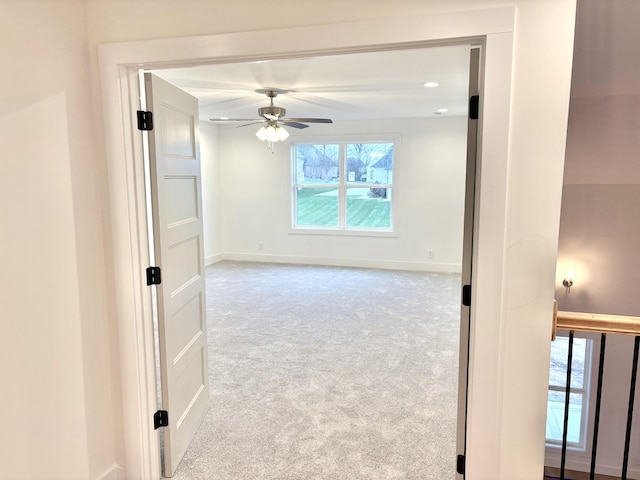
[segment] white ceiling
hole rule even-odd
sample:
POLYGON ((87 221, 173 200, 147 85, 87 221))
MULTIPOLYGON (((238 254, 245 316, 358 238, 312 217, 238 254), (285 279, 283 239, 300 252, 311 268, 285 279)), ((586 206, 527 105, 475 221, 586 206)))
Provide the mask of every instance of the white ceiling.
POLYGON ((275 98, 275 105, 286 108, 288 117, 311 117, 330 118, 334 120, 374 119, 437 116, 436 111, 442 107, 450 110, 441 116, 467 115, 469 62, 469 46, 449 46, 291 59, 282 59, 237 63, 215 64, 152 71, 159 76, 197 97, 200 104, 200 119, 225 117, 236 118, 257 118, 257 108, 268 105, 268 98, 255 90, 273 88, 289 91, 275 98), (423 84, 429 81, 439 82, 439 87, 427 89, 423 84))
MULTIPOLYGON (((269 104, 265 96, 255 93, 256 89, 273 87, 292 91, 276 98, 276 105, 285 107, 289 117, 329 117, 335 120, 347 119, 433 116, 437 108, 450 108, 446 115, 466 115, 467 104, 468 46, 450 46, 435 48, 242 63, 233 63, 153 71, 155 73, 199 98, 202 119, 222 116, 252 118, 257 117, 257 108, 269 104), (423 83, 431 80, 440 82, 437 89, 424 89, 423 83)), ((577 4, 576 34, 572 82, 572 96, 638 95, 640 91, 640 32, 636 21, 640 16, 640 0, 617 0, 613 2, 598 0, 582 0, 577 4)))

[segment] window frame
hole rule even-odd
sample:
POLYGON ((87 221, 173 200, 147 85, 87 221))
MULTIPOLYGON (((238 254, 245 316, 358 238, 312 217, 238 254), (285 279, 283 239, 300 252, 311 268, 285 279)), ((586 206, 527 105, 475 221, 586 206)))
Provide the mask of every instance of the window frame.
POLYGON ((289 234, 309 234, 384 237, 397 237, 396 223, 396 212, 398 181, 397 167, 399 155, 401 135, 396 134, 373 134, 369 135, 350 135, 306 137, 297 137, 291 141, 290 184, 290 225, 289 234), (347 145, 364 143, 376 144, 393 143, 393 163, 391 171, 392 182, 388 184, 378 184, 368 183, 360 184, 347 182, 347 145), (386 188, 390 193, 390 228, 363 227, 347 227, 347 190, 352 188, 386 188), (321 183, 310 185, 302 185, 298 183, 297 174, 297 147, 301 145, 324 145, 338 145, 339 149, 339 179, 337 183, 321 183), (334 227, 297 225, 297 188, 333 188, 338 190, 338 225, 334 227))
MULTIPOLYGON (((577 387, 571 386, 569 393, 582 395, 582 400, 580 424, 579 438, 578 442, 567 441, 567 448, 576 451, 585 452, 590 436, 589 427, 591 415, 590 408, 592 371, 594 351, 594 340, 588 336, 580 336, 574 335, 574 342, 578 339, 585 340, 584 368, 582 382, 582 387, 577 387)), ((562 439, 558 440, 548 438, 545 434, 545 446, 557 449, 562 448, 562 439)), ((566 384, 561 386, 551 384, 549 379, 547 392, 555 391, 564 393, 566 390, 566 384)), ((568 333, 558 335, 557 339, 564 338, 568 338, 568 333)))

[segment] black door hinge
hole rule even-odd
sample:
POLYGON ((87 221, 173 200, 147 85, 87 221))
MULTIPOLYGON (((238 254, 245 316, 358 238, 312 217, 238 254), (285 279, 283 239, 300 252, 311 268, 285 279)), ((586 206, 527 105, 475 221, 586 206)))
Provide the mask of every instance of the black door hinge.
POLYGON ((462 305, 469 307, 470 307, 471 303, 471 285, 464 285, 462 291, 462 305))
POLYGON ((146 270, 147 284, 148 286, 153 285, 157 285, 161 284, 161 271, 160 267, 148 267, 146 270))
POLYGON ((158 410, 154 415, 154 429, 157 429, 161 427, 166 427, 169 425, 168 420, 168 412, 165 410, 158 410))
POLYGON ((475 95, 470 97, 469 104, 469 118, 475 120, 479 118, 479 95, 475 95))
POLYGON ((458 456, 457 454, 456 466, 456 470, 458 474, 464 475, 465 473, 465 456, 460 454, 458 456))
POLYGON ((149 131, 153 130, 153 115, 151 111, 137 111, 138 130, 149 131))

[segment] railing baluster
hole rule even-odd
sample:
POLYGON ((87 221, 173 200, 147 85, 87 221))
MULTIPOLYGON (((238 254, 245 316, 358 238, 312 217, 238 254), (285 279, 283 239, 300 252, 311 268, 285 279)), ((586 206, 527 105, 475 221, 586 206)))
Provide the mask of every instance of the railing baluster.
POLYGON ((573 348, 574 332, 572 329, 569 334, 567 376, 566 385, 565 404, 564 417, 563 430, 562 453, 561 459, 560 480, 565 480, 565 469, 567 445, 568 425, 569 413, 571 378, 572 366, 573 348))
POLYGON ((639 351, 640 347, 640 336, 636 336, 635 339, 634 355, 633 359, 629 400, 627 423, 625 440, 624 455, 621 480, 626 480, 627 476, 629 453, 631 434, 631 429, 633 417, 633 411, 635 396, 636 383, 639 351))
POLYGON ((554 332, 558 329, 569 330, 569 340, 567 382, 565 394, 565 404, 560 475, 560 480, 565 480, 565 471, 571 386, 571 378, 573 347, 573 339, 575 331, 586 332, 596 332, 601 334, 601 342, 600 359, 596 400, 595 423, 593 433, 592 452, 590 473, 589 480, 595 480, 601 400, 602 396, 606 334, 635 335, 635 343, 631 377, 623 462, 620 480, 627 480, 631 435, 640 349, 640 316, 627 316, 587 313, 558 311, 554 308, 553 326, 554 332))
POLYGON ((606 342, 606 335, 604 332, 601 336, 600 350, 597 385, 596 401, 594 425, 591 462, 590 475, 590 480, 595 480, 595 473, 597 449, 601 404, 603 377, 606 342))

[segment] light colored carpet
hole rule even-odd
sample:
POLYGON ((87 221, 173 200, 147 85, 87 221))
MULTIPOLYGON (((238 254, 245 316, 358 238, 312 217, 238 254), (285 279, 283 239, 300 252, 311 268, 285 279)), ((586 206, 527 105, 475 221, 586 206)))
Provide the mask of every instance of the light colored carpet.
POLYGON ((460 275, 363 269, 233 262, 221 262, 207 268, 208 329, 211 401, 208 414, 173 479, 251 480, 454 479, 460 284, 460 275))

